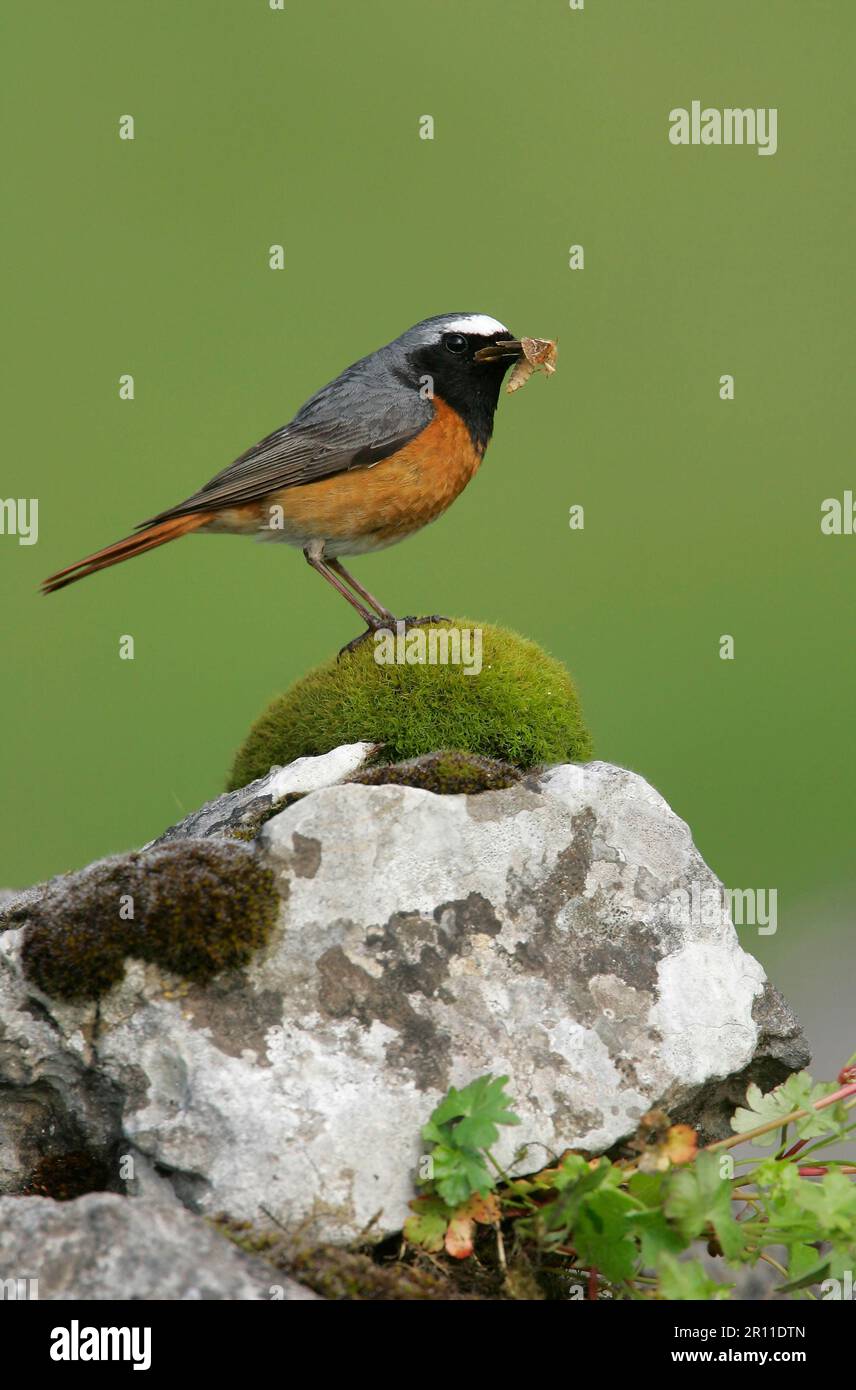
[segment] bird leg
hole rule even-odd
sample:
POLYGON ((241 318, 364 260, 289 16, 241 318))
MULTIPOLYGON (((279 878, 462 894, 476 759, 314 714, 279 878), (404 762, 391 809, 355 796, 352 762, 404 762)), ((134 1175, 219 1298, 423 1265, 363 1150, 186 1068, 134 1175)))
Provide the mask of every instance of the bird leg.
MULTIPOLYGON (((396 633, 401 630, 407 631, 413 628, 441 623, 450 623, 450 619, 441 615, 431 615, 422 617, 411 616, 392 620, 395 626, 396 633)), ((383 629, 388 629, 388 623, 384 620, 375 619, 367 632, 361 634, 343 647, 338 654, 339 658, 358 647, 373 633, 383 629)))
POLYGON ((309 565, 314 569, 343 596, 358 613, 366 624, 369 631, 373 631, 384 624, 386 620, 374 615, 368 611, 340 580, 333 571, 330 565, 322 559, 321 549, 313 546, 307 546, 304 550, 304 555, 309 565))
POLYGON ((353 591, 374 609, 376 613, 390 623, 395 623, 397 618, 387 609, 347 571, 337 558, 332 558, 325 562, 329 568, 335 571, 353 591))
POLYGON ((393 627, 400 623, 409 628, 451 620, 438 615, 397 619, 348 573, 336 558, 323 558, 323 543, 314 543, 304 549, 304 555, 309 565, 339 592, 359 614, 366 624, 367 631, 360 634, 340 650, 339 657, 355 649, 374 633, 384 628, 393 627), (358 595, 376 611, 372 613, 353 594, 358 595), (348 584, 355 593, 349 592, 348 584))

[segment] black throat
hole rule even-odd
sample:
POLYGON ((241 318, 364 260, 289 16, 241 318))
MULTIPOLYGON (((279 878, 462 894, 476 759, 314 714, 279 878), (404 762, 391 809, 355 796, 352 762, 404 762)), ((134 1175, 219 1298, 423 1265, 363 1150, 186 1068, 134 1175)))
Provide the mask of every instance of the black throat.
POLYGON ((443 349, 432 346, 416 352, 411 360, 420 379, 430 377, 433 384, 433 393, 451 407, 462 419, 476 448, 483 453, 492 435, 494 418, 504 375, 511 363, 509 359, 478 363, 471 360, 456 360, 443 349))

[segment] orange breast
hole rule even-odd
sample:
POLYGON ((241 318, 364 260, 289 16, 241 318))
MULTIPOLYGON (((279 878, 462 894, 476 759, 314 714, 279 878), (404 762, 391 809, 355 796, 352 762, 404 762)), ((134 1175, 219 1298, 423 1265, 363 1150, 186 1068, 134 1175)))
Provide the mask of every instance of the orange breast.
POLYGON ((316 482, 271 493, 259 502, 222 512, 207 529, 249 531, 303 545, 314 539, 327 539, 329 554, 353 554, 389 546, 437 518, 454 500, 477 471, 485 451, 475 447, 468 430, 456 412, 439 398, 434 398, 434 418, 416 438, 393 455, 368 468, 362 467, 316 482), (281 508, 279 535, 269 531, 271 508, 281 508))

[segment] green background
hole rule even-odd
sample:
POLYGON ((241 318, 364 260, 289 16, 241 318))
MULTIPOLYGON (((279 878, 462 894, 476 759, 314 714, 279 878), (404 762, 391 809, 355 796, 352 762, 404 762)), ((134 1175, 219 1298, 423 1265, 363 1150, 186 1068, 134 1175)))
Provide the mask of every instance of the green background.
POLYGON ((235 747, 269 698, 356 633, 351 614, 294 551, 227 537, 191 538, 44 600, 37 582, 193 491, 347 364, 426 315, 460 309, 492 313, 518 333, 560 337, 560 373, 502 401, 485 467, 448 516, 401 547, 355 562, 356 573, 396 611, 463 612, 520 629, 565 661, 578 681, 599 756, 641 771, 689 822, 701 851, 727 885, 779 890, 779 935, 742 938, 817 1024, 815 1041, 839 1059, 852 969, 854 594, 855 537, 820 535, 820 502, 853 486, 853 58, 856 8, 846 0, 588 0, 582 13, 557 0, 288 0, 282 14, 262 0, 7 0, 1 71, 5 139, 4 302, 13 351, 3 373, 3 495, 40 498, 40 543, 28 548, 0 536, 3 632, 1 884, 20 885, 142 842, 220 790, 235 747), (668 111, 692 103, 779 108, 779 152, 670 146, 668 111), (135 374, 136 401, 118 400, 118 377, 135 374), (585 245, 585 270, 568 270, 569 244, 585 245), (118 140, 119 116, 135 116, 136 141, 118 140), (719 400, 720 374, 735 374, 736 400, 719 400), (285 245, 286 270, 268 269, 267 249, 285 245), (568 530, 568 508, 585 506, 585 531, 568 530), (720 634, 735 636, 736 660, 719 659, 720 634), (120 635, 135 637, 136 660, 119 660, 120 635), (435 140, 418 139, 420 115, 435 117, 435 140))

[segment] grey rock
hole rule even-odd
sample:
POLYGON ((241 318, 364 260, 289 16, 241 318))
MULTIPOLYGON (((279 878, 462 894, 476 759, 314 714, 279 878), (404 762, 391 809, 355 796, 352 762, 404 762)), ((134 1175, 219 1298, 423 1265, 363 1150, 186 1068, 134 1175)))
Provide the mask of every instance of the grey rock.
POLYGON ((63 1028, 64 1007, 55 1000, 46 1008, 20 970, 19 956, 23 929, 0 931, 0 1194, 33 1190, 38 1185, 40 1170, 67 1155, 88 1155, 94 1170, 110 1164, 121 1126, 124 1091, 89 1065, 90 1047, 85 1032, 91 1029, 91 1020, 63 1028))
POLYGON ((274 766, 266 777, 255 780, 243 788, 221 795, 170 828, 145 848, 151 848, 178 838, 220 835, 253 828, 270 812, 271 807, 288 797, 297 797, 344 781, 358 771, 377 748, 376 744, 363 742, 339 747, 324 755, 300 758, 285 767, 274 766))
POLYGON ((202 1300, 315 1300, 318 1296, 258 1258, 249 1256, 175 1201, 163 1202, 96 1193, 64 1203, 41 1198, 0 1198, 0 1286, 6 1299, 15 1297, 45 1300, 197 1301, 202 1300))
POLYGON ((278 929, 249 965, 200 989, 136 960, 98 1007, 58 1005, 21 977, 19 932, 0 933, 0 989, 7 974, 0 1024, 13 1032, 12 1063, 23 1086, 65 1065, 75 1087, 75 1115, 103 1125, 113 1118, 115 1145, 142 1158, 194 1210, 292 1227, 306 1221, 320 1240, 355 1240, 368 1226, 376 1237, 402 1228, 420 1154, 420 1128, 451 1083, 460 1087, 483 1073, 505 1074, 522 1125, 503 1132, 496 1158, 519 1173, 570 1146, 602 1153, 633 1133, 642 1114, 654 1105, 718 1138, 751 1079, 768 1089, 808 1060, 798 1023, 737 939, 720 884, 694 847, 689 829, 640 776, 603 763, 559 767, 506 789, 469 796, 441 796, 404 786, 332 785, 305 795, 262 825, 256 846, 276 874, 282 905, 278 929), (87 1091, 88 1076, 96 1076, 104 1094, 87 1091))

